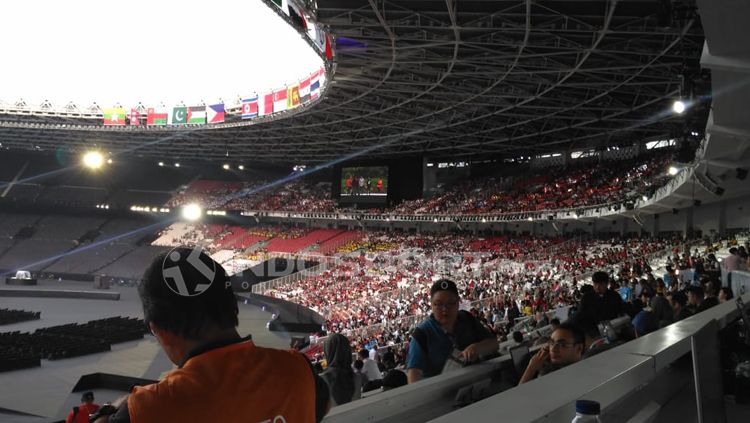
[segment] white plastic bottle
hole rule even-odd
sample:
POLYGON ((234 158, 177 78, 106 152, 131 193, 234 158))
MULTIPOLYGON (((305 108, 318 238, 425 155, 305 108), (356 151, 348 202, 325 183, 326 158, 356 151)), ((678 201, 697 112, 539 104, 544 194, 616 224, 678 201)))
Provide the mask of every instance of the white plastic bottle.
POLYGON ((583 400, 576 400, 576 415, 570 423, 602 423, 599 417, 600 411, 600 405, 597 401, 583 400))

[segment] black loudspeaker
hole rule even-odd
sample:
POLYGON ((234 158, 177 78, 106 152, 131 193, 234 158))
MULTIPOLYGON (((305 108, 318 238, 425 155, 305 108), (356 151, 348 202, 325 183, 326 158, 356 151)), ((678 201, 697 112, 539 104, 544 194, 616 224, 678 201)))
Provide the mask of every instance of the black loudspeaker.
POLYGON ((724 194, 725 191, 726 190, 722 187, 717 186, 714 192, 717 196, 720 196, 724 194))
POLYGON ((736 171, 736 176, 738 180, 745 180, 747 177, 748 173, 748 169, 741 168, 737 168, 736 171))
POLYGON ((672 213, 676 215, 679 212, 678 209, 674 208, 672 209, 672 213))
POLYGON ((702 203, 701 200, 694 200, 694 206, 699 207, 700 207, 702 203))

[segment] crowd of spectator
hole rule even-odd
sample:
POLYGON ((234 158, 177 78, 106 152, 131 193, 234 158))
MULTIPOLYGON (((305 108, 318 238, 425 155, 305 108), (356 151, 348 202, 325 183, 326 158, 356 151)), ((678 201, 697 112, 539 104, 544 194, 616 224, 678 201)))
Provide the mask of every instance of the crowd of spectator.
MULTIPOLYGON (((628 160, 604 161, 593 166, 589 163, 541 170, 518 178, 494 178, 474 179, 441 188, 441 192, 429 198, 406 201, 380 212, 398 214, 494 214, 514 212, 524 212, 619 204, 651 193, 668 179, 666 171, 671 158, 669 152, 657 155, 628 160)), ((331 212, 342 211, 332 198, 331 184, 324 182, 312 183, 301 178, 282 184, 275 184, 265 181, 247 182, 195 181, 187 189, 170 200, 167 205, 173 207, 194 202, 206 208, 221 208, 231 210, 249 210, 303 212, 331 212)))

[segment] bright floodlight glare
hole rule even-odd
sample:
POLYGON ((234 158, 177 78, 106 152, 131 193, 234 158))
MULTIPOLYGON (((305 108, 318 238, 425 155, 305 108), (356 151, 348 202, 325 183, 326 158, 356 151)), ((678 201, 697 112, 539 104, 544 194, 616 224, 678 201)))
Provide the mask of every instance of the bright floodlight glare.
POLYGON ((164 166, 164 162, 160 161, 159 163, 158 161, 158 166, 162 167, 164 166))
POLYGON ((191 221, 197 221, 202 215, 202 210, 199 205, 192 203, 194 204, 189 204, 182 208, 182 215, 186 220, 191 221))
POLYGON ((239 165, 238 168, 239 170, 243 170, 245 169, 244 166, 245 165, 239 165))
POLYGON ((685 111, 686 107, 686 104, 681 100, 676 100, 673 104, 673 111, 676 113, 681 114, 685 111))
POLYGON ((229 170, 230 169, 230 165, 229 164, 225 164, 221 167, 225 170, 229 170))
POLYGON ((24 33, 24 42, 3 44, 3 61, 14 65, 3 67, 0 83, 0 100, 15 102, 22 97, 27 104, 36 105, 48 100, 54 105, 64 105, 71 102, 87 107, 95 102, 103 107, 112 107, 119 103, 129 110, 140 102, 146 106, 185 104, 196 105, 202 100, 215 101, 284 86, 305 76, 323 65, 323 61, 306 41, 265 2, 251 1, 213 0, 208 8, 203 0, 182 0, 177 9, 174 2, 143 0, 130 0, 124 8, 121 3, 80 1, 37 0, 25 2, 6 2, 0 15, 0 39, 11 40, 24 33), (121 34, 130 34, 135 26, 147 36, 150 46, 138 49, 138 60, 123 52, 121 34), (222 66, 229 63, 236 72, 221 72, 222 66), (274 42, 248 42, 271 36, 274 42), (49 63, 66 63, 51 71, 49 63), (263 58, 263 66, 257 66, 258 58, 263 58), (216 42, 220 39, 238 42, 216 42), (86 48, 70 48, 86 44, 86 48), (120 37, 120 41, 113 44, 113 39, 120 37))
POLYGON ((674 176, 678 174, 679 173, 679 169, 678 168, 674 166, 670 166, 668 169, 668 174, 672 176, 674 176))
POLYGON ((97 169, 101 168, 104 163, 104 159, 103 155, 99 152, 95 151, 91 151, 84 154, 83 159, 83 164, 87 167, 93 169, 97 169))
POLYGON ((180 163, 178 162, 177 162, 173 165, 176 167, 180 167, 180 163))

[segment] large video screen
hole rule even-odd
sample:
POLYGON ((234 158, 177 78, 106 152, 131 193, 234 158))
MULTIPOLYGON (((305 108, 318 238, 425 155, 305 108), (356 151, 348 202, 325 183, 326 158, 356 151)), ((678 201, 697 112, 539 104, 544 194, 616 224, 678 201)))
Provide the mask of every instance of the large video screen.
POLYGON ((380 197, 384 199, 387 197, 388 185, 388 166, 369 166, 367 167, 348 167, 342 168, 341 179, 341 197, 350 199, 359 198, 375 198, 380 197))

